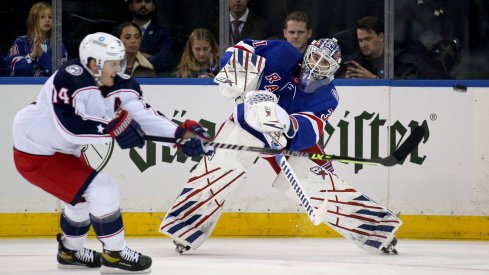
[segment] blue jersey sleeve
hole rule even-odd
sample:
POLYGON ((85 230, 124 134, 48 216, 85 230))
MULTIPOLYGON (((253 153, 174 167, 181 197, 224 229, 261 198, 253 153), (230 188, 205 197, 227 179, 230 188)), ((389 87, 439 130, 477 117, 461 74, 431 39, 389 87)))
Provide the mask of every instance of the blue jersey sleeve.
POLYGON ((296 83, 295 74, 302 59, 303 55, 287 41, 277 40, 269 40, 265 41, 252 41, 255 49, 255 54, 262 56, 266 59, 266 63, 259 89, 260 90, 267 90, 273 92, 279 96, 291 89, 290 84, 296 83))
MULTIPOLYGON (((16 39, 9 52, 9 57, 11 65, 11 76, 51 76, 53 72, 52 69, 52 49, 49 42, 46 44, 47 52, 41 54, 37 59, 33 59, 27 56, 32 52, 32 42, 25 36, 21 36, 16 39)), ((62 65, 67 61, 67 53, 66 48, 62 44, 62 65)))
POLYGON ((323 135, 324 128, 330 116, 332 115, 338 104, 339 98, 336 90, 333 84, 329 83, 328 85, 322 87, 313 93, 305 93, 298 89, 295 94, 290 97, 290 95, 282 96, 279 103, 290 115, 292 123, 294 123, 297 130, 295 137, 291 140, 289 145, 291 150, 302 150, 310 147, 316 144, 323 135))
POLYGON ((30 53, 32 49, 25 36, 21 36, 16 39, 11 47, 9 51, 8 57, 10 60, 11 76, 33 76, 34 66, 38 64, 36 60, 32 60, 26 57, 30 53))

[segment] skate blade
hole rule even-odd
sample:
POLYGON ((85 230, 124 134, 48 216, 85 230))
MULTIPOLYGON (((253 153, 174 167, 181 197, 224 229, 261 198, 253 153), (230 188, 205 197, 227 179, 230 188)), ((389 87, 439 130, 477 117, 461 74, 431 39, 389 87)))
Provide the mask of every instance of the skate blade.
POLYGON ((102 274, 143 274, 152 272, 151 267, 147 269, 139 271, 132 271, 115 268, 106 266, 101 266, 99 272, 102 274))
POLYGON ((386 250, 382 249, 380 253, 380 255, 388 255, 386 256, 393 255, 399 255, 398 251, 396 249, 390 250, 386 250))
POLYGON ((175 246, 175 252, 176 252, 181 255, 182 253, 190 250, 191 248, 190 246, 178 243, 177 241, 173 240, 173 242, 175 246))
POLYGON ((58 263, 57 266, 58 269, 88 269, 99 268, 97 267, 90 267, 83 265, 74 265, 62 264, 58 263))

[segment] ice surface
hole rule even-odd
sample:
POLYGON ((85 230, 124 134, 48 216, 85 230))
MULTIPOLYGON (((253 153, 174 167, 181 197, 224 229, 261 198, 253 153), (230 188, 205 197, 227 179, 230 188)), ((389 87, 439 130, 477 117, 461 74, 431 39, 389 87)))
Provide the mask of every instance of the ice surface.
MULTIPOLYGON (((428 274, 489 274, 489 241, 410 240, 401 239, 397 245, 400 255, 375 255, 369 254, 344 239, 312 238, 248 238, 242 239, 232 238, 211 238, 198 249, 179 255, 174 250, 174 246, 169 238, 127 238, 128 246, 152 257, 153 261, 152 274, 172 274, 176 275, 199 274, 264 274, 268 275, 275 274, 360 274, 364 275, 395 274, 423 275, 428 274)), ((60 270, 56 268, 57 243, 54 236, 50 238, 30 239, 0 239, 0 274, 66 274, 70 275, 81 274, 99 274, 98 269, 82 270, 60 270)), ((100 250, 100 243, 95 239, 88 239, 87 247, 100 250)))

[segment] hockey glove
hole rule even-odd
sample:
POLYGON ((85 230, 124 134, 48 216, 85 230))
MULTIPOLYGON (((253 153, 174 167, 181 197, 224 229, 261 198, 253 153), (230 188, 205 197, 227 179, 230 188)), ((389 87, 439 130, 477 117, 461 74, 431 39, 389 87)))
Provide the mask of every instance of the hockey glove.
POLYGON ((261 79, 262 73, 265 67, 266 59, 247 50, 240 48, 230 48, 224 53, 223 59, 230 55, 229 59, 218 74, 214 77, 214 82, 218 84, 221 95, 232 98, 241 99, 241 96, 248 91, 254 90, 258 88, 261 79))
POLYGON ((134 120, 129 115, 127 111, 119 108, 114 118, 109 122, 107 126, 107 130, 108 134, 115 138, 120 147, 123 149, 133 148, 134 147, 143 148, 145 144, 144 133, 139 124, 134 120))
POLYGON ((190 157, 202 155, 211 156, 214 154, 214 147, 203 143, 211 140, 210 136, 207 132, 200 124, 195 121, 191 120, 187 120, 179 126, 178 126, 175 133, 175 137, 182 140, 177 146, 181 148, 184 154, 190 157))

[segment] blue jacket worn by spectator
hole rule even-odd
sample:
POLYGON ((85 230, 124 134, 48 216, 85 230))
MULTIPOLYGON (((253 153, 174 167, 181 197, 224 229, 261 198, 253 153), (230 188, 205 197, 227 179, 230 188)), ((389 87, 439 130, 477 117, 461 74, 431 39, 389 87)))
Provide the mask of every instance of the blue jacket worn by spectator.
MULTIPOLYGON (((11 46, 8 57, 10 61, 10 76, 50 76, 53 72, 51 59, 52 57, 52 49, 49 41, 48 41, 42 45, 43 50, 43 54, 36 59, 30 58, 29 54, 32 50, 32 41, 26 36, 20 36, 15 41, 13 45, 11 46)), ((62 63, 67 62, 67 51, 63 44, 62 47, 62 63)))
POLYGON ((144 32, 142 39, 140 51, 152 55, 149 59, 157 72, 165 72, 172 71, 176 65, 177 61, 177 57, 176 53, 179 52, 175 47, 175 37, 170 28, 160 26, 152 20, 144 32))

